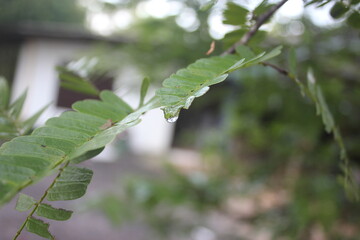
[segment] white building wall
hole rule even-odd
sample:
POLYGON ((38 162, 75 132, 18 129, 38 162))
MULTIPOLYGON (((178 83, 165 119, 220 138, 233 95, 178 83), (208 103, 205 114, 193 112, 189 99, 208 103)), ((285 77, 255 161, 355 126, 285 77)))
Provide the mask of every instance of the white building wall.
POLYGON ((13 98, 19 97, 24 91, 28 90, 28 97, 26 101, 22 115, 25 118, 29 117, 47 104, 52 103, 46 112, 40 117, 38 124, 43 124, 49 118, 57 115, 64 110, 56 107, 56 103, 59 83, 55 67, 76 57, 76 54, 88 47, 82 43, 56 40, 50 40, 32 39, 25 42, 22 46, 20 50, 19 58, 15 74, 13 89, 13 98))

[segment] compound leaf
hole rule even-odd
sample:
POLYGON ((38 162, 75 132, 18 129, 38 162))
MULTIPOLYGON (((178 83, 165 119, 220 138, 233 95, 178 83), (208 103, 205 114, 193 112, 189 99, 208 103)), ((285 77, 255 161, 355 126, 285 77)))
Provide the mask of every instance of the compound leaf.
MULTIPOLYGON (((114 139, 117 134, 138 123, 140 118, 145 111, 159 106, 156 100, 135 112, 122 100, 110 91, 103 91, 100 95, 101 100, 86 100, 74 104, 75 111, 69 111, 65 112, 58 117, 52 118, 47 121, 44 127, 36 128, 31 135, 17 137, 8 142, 4 143, 0 148, 0 205, 10 199, 23 188, 41 179, 64 162, 72 161, 74 163, 78 163, 96 155, 100 153, 103 147, 114 139), (111 124, 105 128, 103 126, 108 123, 110 118, 111 124)), ((11 106, 15 109, 21 108, 24 95, 11 106)), ((79 192, 86 190, 86 185, 77 183, 74 185, 79 192)), ((57 184, 57 187, 64 190, 65 186, 57 184)), ((77 192, 73 197, 83 195, 77 192)), ((17 114, 17 110, 12 112, 17 114)), ((57 193, 53 192, 53 196, 57 193)))
POLYGON ((15 208, 16 210, 21 212, 29 210, 30 208, 34 206, 36 202, 35 199, 25 194, 20 193, 18 199, 16 203, 16 207, 15 208))
POLYGON ((226 24, 232 25, 239 26, 243 25, 246 21, 247 19, 247 15, 249 12, 248 10, 243 7, 231 2, 230 1, 227 5, 227 7, 224 12, 224 19, 223 23, 226 24))
POLYGON ((15 119, 17 119, 18 118, 20 114, 24 103, 27 95, 27 91, 24 92, 24 93, 11 104, 10 104, 9 108, 9 112, 11 116, 15 119))
POLYGON ((44 222, 41 220, 32 217, 28 219, 28 220, 26 223, 26 229, 30 232, 37 234, 39 236, 43 237, 47 239, 54 240, 54 238, 51 234, 48 229, 49 228, 49 224, 44 222))
POLYGON ((63 171, 60 176, 56 181, 52 188, 48 189, 47 199, 50 201, 71 200, 76 199, 81 197, 85 194, 87 187, 91 180, 93 173, 90 169, 83 168, 72 166, 67 166, 63 171))
POLYGON ((160 100, 160 102, 163 107, 164 114, 166 119, 171 122, 175 121, 177 118, 181 109, 183 108, 187 109, 195 98, 201 96, 209 90, 209 86, 219 83, 225 80, 229 73, 238 69, 251 66, 276 56, 281 53, 281 45, 268 53, 264 52, 256 56, 252 57, 254 55, 249 52, 250 50, 246 48, 242 49, 247 49, 244 55, 251 59, 245 59, 244 57, 237 55, 217 56, 198 60, 194 63, 189 65, 187 68, 179 70, 168 78, 164 80, 163 85, 156 93, 160 100))
POLYGON ((10 96, 9 93, 9 87, 7 82, 5 78, 1 77, 0 78, 0 110, 4 110, 7 109, 9 101, 10 96))
POLYGON ((56 208, 52 207, 51 205, 42 203, 43 204, 40 204, 36 210, 36 214, 39 216, 54 220, 63 221, 68 220, 71 216, 73 212, 72 211, 64 210, 66 209, 56 208))
POLYGON ((145 97, 147 93, 150 83, 150 79, 147 77, 145 77, 142 82, 140 92, 140 101, 139 106, 142 106, 144 103, 145 97))

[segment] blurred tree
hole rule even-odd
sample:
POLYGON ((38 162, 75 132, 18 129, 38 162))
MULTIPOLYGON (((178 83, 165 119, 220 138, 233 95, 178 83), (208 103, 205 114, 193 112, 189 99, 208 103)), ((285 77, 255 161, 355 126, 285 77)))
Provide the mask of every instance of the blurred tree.
MULTIPOLYGON (((178 11, 178 15, 170 14, 163 17, 143 16, 145 13, 137 8, 147 1, 118 1, 118 3, 110 3, 106 1, 94 1, 100 10, 112 18, 119 10, 123 10, 132 16, 132 20, 128 27, 124 29, 118 29, 115 27, 113 34, 127 37, 133 39, 131 43, 117 47, 111 46, 100 46, 87 54, 91 57, 99 59, 96 68, 111 71, 115 69, 120 70, 130 66, 136 69, 140 75, 144 75, 149 76, 154 83, 159 83, 165 78, 178 69, 187 65, 199 58, 205 57, 211 43, 211 39, 208 22, 209 12, 201 11, 197 11, 200 5, 199 1, 188 0, 186 1, 179 1, 178 11), (178 24, 179 20, 177 19, 181 13, 187 11, 191 11, 191 17, 195 19, 193 24, 187 28, 182 27, 178 24), (152 64, 155 62, 162 66, 161 68, 154 68, 152 64)), ((220 48, 216 47, 216 53, 220 53, 220 48)))
MULTIPOLYGON (((253 239, 260 230, 267 229, 270 239, 316 239, 320 235, 325 239, 359 239, 360 233, 356 226, 360 225, 359 206, 347 200, 340 184, 335 180, 340 171, 338 164, 339 155, 337 147, 330 135, 324 132, 323 126, 308 99, 302 97, 296 85, 272 70, 261 67, 257 67, 233 74, 232 79, 195 102, 190 110, 182 112, 177 127, 175 142, 177 146, 200 150, 206 156, 200 164, 212 167, 187 173, 180 173, 173 170, 160 180, 145 180, 141 177, 131 181, 124 189, 130 189, 125 196, 120 197, 119 204, 105 210, 106 214, 116 212, 126 220, 129 215, 141 218, 164 235, 164 239, 175 239, 180 234, 189 239, 197 228, 205 227, 211 230, 216 239, 253 239), (240 228, 248 223, 252 230, 246 236, 230 231, 224 233, 206 220, 215 211, 240 228), (177 212, 179 208, 191 212, 187 218, 180 219, 177 212), (215 203, 201 199, 205 195, 214 195, 215 203), (252 202, 246 211, 236 210, 247 202, 252 202), (234 199, 235 206, 228 208, 228 201, 234 199), (145 197, 139 193, 139 188, 147 193, 145 197), (118 208, 132 205, 132 208, 122 209, 118 208), (197 185, 200 178, 201 188, 197 185)), ((344 135, 346 144, 349 148, 349 155, 355 165, 354 171, 358 171, 359 155, 359 112, 360 100, 357 64, 359 54, 358 31, 343 25, 332 28, 322 28, 317 26, 308 19, 304 18, 275 24, 265 40, 259 35, 254 38, 257 47, 281 44, 296 49, 299 78, 305 80, 308 67, 313 69, 322 87, 344 135)), ((151 68, 151 57, 135 56, 136 62, 151 68)), ((289 66, 289 59, 286 54, 278 58, 280 66, 289 66)), ((159 61, 169 62, 174 55, 163 52, 159 61)), ((148 34, 142 35, 155 40, 158 34, 150 35, 155 30, 149 30, 148 34)), ((115 198, 108 197, 99 205, 108 207, 107 200, 115 198)), ((167 44, 163 37, 159 48, 167 44)), ((153 49, 151 44, 144 53, 153 49)), ((157 20, 159 26, 163 20, 157 20)), ((152 45, 158 41, 149 41, 152 45)), ((192 55, 195 51, 185 53, 192 55)))
POLYGON ((30 1, 26 0, 0 0, 0 24, 5 24, 23 22, 27 21, 44 22, 58 22, 78 24, 83 24, 85 17, 85 11, 77 5, 77 1, 71 0, 64 0, 60 1, 54 0, 34 0, 30 1))

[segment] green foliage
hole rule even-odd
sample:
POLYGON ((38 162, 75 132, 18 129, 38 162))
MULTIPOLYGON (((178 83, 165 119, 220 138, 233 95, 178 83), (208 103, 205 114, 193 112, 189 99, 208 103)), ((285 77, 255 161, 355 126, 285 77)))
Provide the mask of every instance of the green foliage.
POLYGON ((35 204, 36 203, 35 199, 25 194, 20 193, 16 204, 16 210, 21 212, 30 210, 35 204))
POLYGON ((209 0, 209 1, 203 4, 200 8, 201 11, 207 11, 213 7, 217 2, 219 0, 209 0))
POLYGON ((330 14, 333 18, 337 19, 340 18, 349 10, 344 3, 340 2, 336 2, 338 3, 335 3, 333 7, 331 9, 330 14))
POLYGON ((55 239, 51 234, 48 229, 49 228, 49 224, 45 223, 41 220, 32 217, 28 219, 28 220, 26 223, 26 229, 30 232, 34 233, 40 236, 51 240, 55 239))
POLYGON ((61 67, 58 67, 57 69, 59 73, 59 77, 61 81, 59 85, 65 89, 67 89, 78 92, 94 96, 98 96, 99 95, 99 91, 94 84, 87 80, 69 71, 65 68, 61 67))
POLYGON ((225 11, 224 12, 224 24, 234 25, 237 26, 242 25, 246 22, 247 18, 248 10, 245 8, 241 6, 231 2, 229 2, 225 11))
POLYGON ((292 48, 289 53, 289 71, 292 77, 296 77, 297 75, 297 67, 296 52, 294 48, 292 48))
POLYGON ((140 100, 139 107, 143 106, 145 98, 146 95, 150 84, 150 79, 146 77, 145 77, 142 82, 142 83, 140 91, 140 100))
POLYGON ((71 217, 72 211, 65 210, 63 209, 59 209, 55 208, 48 204, 40 204, 36 210, 36 214, 39 216, 54 220, 63 221, 67 220, 71 217))
POLYGON ((8 107, 10 93, 9 92, 9 88, 6 80, 2 77, 0 77, 0 110, 3 111, 8 107))
POLYGON ((157 94, 163 107, 165 118, 171 122, 176 120, 182 108, 188 109, 195 98, 201 96, 206 93, 211 85, 219 83, 225 80, 229 73, 239 69, 254 65, 272 58, 280 54, 281 47, 278 47, 267 54, 264 52, 258 55, 248 55, 249 51, 241 53, 240 56, 232 56, 214 57, 205 59, 201 59, 190 65, 186 69, 182 69, 168 78, 164 80, 162 88, 157 91, 157 94), (247 59, 244 57, 251 57, 247 59))
POLYGON ((317 114, 322 116, 322 119, 325 126, 326 132, 330 133, 334 127, 334 120, 325 101, 322 91, 320 87, 316 85, 316 81, 312 71, 308 71, 308 88, 311 95, 311 98, 315 100, 317 114))
POLYGON ((79 198, 85 194, 87 186, 92 178, 92 171, 88 169, 71 166, 68 166, 69 162, 68 161, 60 170, 58 175, 39 201, 37 202, 31 197, 24 194, 20 194, 16 205, 16 210, 21 211, 27 211, 33 208, 28 217, 24 222, 14 239, 18 237, 25 226, 28 231, 49 239, 55 238, 50 233, 48 229, 49 225, 41 220, 33 217, 34 213, 38 216, 53 220, 62 221, 68 220, 72 216, 72 211, 59 208, 55 208, 48 204, 41 203, 46 198, 50 201, 71 200, 79 198))
POLYGON ((46 198, 50 201, 56 201, 71 200, 76 199, 81 197, 85 194, 87 187, 91 180, 93 174, 91 170, 84 168, 75 167, 71 166, 67 166, 62 172, 59 178, 56 179, 54 184, 48 191, 46 198))
POLYGON ((256 16, 259 16, 265 13, 270 7, 274 6, 274 4, 271 4, 267 1, 269 0, 263 0, 253 11, 252 13, 256 16))
POLYGON ((2 144, 2 141, 8 141, 17 136, 28 134, 37 120, 47 107, 47 105, 41 109, 32 116, 26 120, 22 121, 20 116, 26 97, 26 91, 17 99, 14 102, 10 103, 10 90, 7 82, 4 78, 0 77, 0 144, 2 144))
POLYGON ((347 19, 347 23, 351 26, 355 28, 360 29, 360 13, 358 12, 353 12, 347 19))
POLYGON ((77 5, 76 1, 68 0, 59 1, 53 0, 34 0, 30 1, 24 0, 1 0, 0 2, 1 10, 0 23, 4 24, 24 22, 25 21, 55 22, 74 23, 79 24, 83 23, 85 15, 84 11, 77 5))
MULTIPOLYGON (((53 172, 59 172, 39 201, 20 193, 16 207, 17 211, 31 211, 14 239, 18 238, 23 228, 47 239, 55 239, 48 229, 50 225, 32 215, 62 221, 71 218, 72 211, 57 208, 42 202, 46 199, 52 201, 73 200, 83 196, 92 177, 92 170, 71 165, 79 163, 95 156, 122 131, 140 122, 141 115, 149 110, 161 107, 167 120, 174 123, 182 109, 188 109, 195 99, 205 94, 212 85, 223 82, 231 72, 256 65, 270 66, 296 83, 304 95, 313 101, 325 127, 327 133, 332 133, 340 148, 345 187, 358 199, 358 190, 353 178, 342 136, 328 107, 324 95, 313 74, 309 72, 307 86, 299 80, 295 50, 290 51, 289 64, 290 72, 265 62, 281 53, 281 46, 270 51, 256 54, 248 46, 236 46, 236 54, 200 59, 180 70, 163 81, 163 85, 152 99, 145 103, 145 98, 150 84, 148 78, 144 78, 140 91, 140 101, 139 108, 135 110, 113 93, 109 91, 98 92, 96 88, 84 79, 64 71, 59 75, 63 80, 63 86, 73 90, 100 96, 100 100, 87 100, 76 102, 72 107, 74 111, 65 112, 59 117, 49 119, 44 126, 36 129, 29 136, 17 136, 28 132, 43 110, 24 122, 19 124, 20 115, 26 96, 26 92, 14 102, 9 105, 9 88, 4 80, 0 79, 0 100, 1 122, 0 128, 7 140, 18 135, 0 147, 0 204, 7 202, 21 190, 53 172)), ((193 204, 197 210, 201 211, 208 207, 220 207, 226 190, 225 181, 210 180, 198 175, 193 178, 175 174, 176 178, 175 186, 162 185, 162 183, 136 182, 128 186, 128 195, 145 210, 152 211, 161 205, 161 200, 165 199, 171 205, 184 204, 193 204)), ((295 196, 293 211, 296 215, 295 222, 302 227, 313 221, 319 222, 328 229, 335 220, 337 215, 335 198, 338 187, 333 178, 323 177, 315 177, 310 180, 296 183, 294 188, 295 196), (309 206, 307 195, 317 195, 316 201, 309 206), (308 192, 304 195, 296 196, 300 192, 308 192)), ((262 126, 260 120, 250 117, 237 122, 232 132, 241 132, 247 135, 249 144, 261 151, 272 154, 269 158, 277 159, 274 169, 285 164, 282 158, 292 151, 306 151, 306 146, 313 147, 317 144, 306 138, 300 138, 302 131, 292 127, 280 128, 278 124, 262 126), (269 151, 269 143, 280 139, 280 145, 269 151)), ((227 44, 232 44, 247 33, 245 29, 253 24, 257 17, 271 7, 267 1, 263 1, 252 13, 237 4, 229 3, 224 13, 225 18, 224 23, 236 26, 240 28, 226 36, 227 44)), ((255 112, 269 111, 271 117, 275 113, 284 118, 298 116, 299 112, 297 108, 293 107, 282 112, 276 92, 281 91, 270 84, 268 89, 264 84, 253 89, 257 93, 250 96, 252 104, 257 101, 262 92, 275 94, 275 100, 270 100, 268 105, 247 105, 246 99, 241 101, 243 106, 251 108, 255 112)), ((349 6, 339 2, 332 7, 331 14, 335 19, 351 14, 346 21, 357 27, 358 13, 352 9, 353 0, 349 6)), ((303 124, 305 120, 315 129, 307 130, 309 135, 321 134, 317 124, 313 124, 313 119, 296 118, 303 124)), ((150 31, 148 38, 163 39, 171 32, 155 33, 145 25, 143 31, 150 31)), ((330 156, 331 146, 326 146, 318 151, 330 156)), ((142 46, 146 51, 153 48, 146 41, 142 46)), ((109 213, 112 209, 104 208, 111 219, 120 220, 109 213)), ((308 4, 317 3, 324 5, 330 1, 313 1, 308 4)), ((151 56, 151 60, 155 62, 162 56, 151 56)), ((154 27, 158 22, 150 22, 150 27, 154 27)), ((215 3, 212 0, 206 8, 215 3)), ((113 197, 106 199, 113 203, 113 197)), ((284 95, 291 96, 285 90, 284 95)), ((331 164, 325 165, 328 170, 331 164)))
POLYGON ((226 48, 228 48, 234 44, 239 41, 244 34, 249 30, 246 29, 239 29, 232 31, 226 34, 223 40, 224 46, 226 48))
MULTIPOLYGON (((224 37, 223 42, 225 48, 229 48, 241 39, 249 30, 251 26, 255 24, 259 17, 271 8, 275 4, 270 4, 267 0, 263 0, 251 13, 248 9, 231 2, 228 2, 227 7, 223 13, 224 17, 223 23, 231 25, 236 27, 236 29, 232 31, 227 33, 224 37)), ((264 31, 257 31, 257 37, 252 40, 252 46, 258 47, 260 42, 265 38, 266 34, 264 31)))
POLYGON ((328 1, 320 0, 313 0, 315 1, 311 1, 306 5, 317 4, 317 7, 321 7, 331 2, 335 2, 335 4, 331 7, 330 14, 334 19, 346 19, 346 22, 352 27, 358 29, 360 28, 360 18, 359 5, 358 7, 359 1, 357 0, 345 1, 339 0, 335 1, 331 1, 327 0, 328 1))
POLYGON ((180 172, 172 166, 166 166, 167 175, 155 179, 150 177, 134 177, 123 179, 124 192, 121 194, 109 193, 97 201, 90 203, 91 208, 100 208, 106 216, 115 226, 133 221, 140 221, 150 225, 155 230, 157 235, 150 239, 169 239, 173 231, 181 231, 184 237, 192 226, 193 222, 189 219, 185 219, 177 216, 179 209, 188 208, 196 217, 198 213, 204 214, 209 211, 220 208, 231 192, 227 178, 223 176, 209 174, 204 172, 200 172, 185 174, 180 172))
MULTIPOLYGON (((197 17, 201 23, 198 29, 194 32, 190 32, 177 25, 175 17, 169 17, 165 19, 139 19, 132 25, 130 29, 123 32, 123 35, 136 40, 134 44, 124 45, 116 49, 109 49, 100 55, 101 59, 99 63, 104 62, 105 66, 113 66, 121 69, 122 66, 128 66, 135 67, 143 76, 147 76, 155 83, 161 84, 161 81, 177 70, 191 64, 199 58, 203 57, 211 43, 211 39, 208 32, 208 27, 206 23, 206 18, 209 12, 200 12, 197 17), (155 62, 163 67, 160 68, 154 68, 152 63, 155 62)), ((99 58, 99 53, 94 54, 99 58)))
MULTIPOLYGON (((76 199, 84 195, 92 176, 92 170, 72 166, 68 166, 71 161, 77 163, 100 153, 104 146, 111 141, 118 133, 139 122, 138 120, 142 113, 154 107, 157 103, 150 102, 135 112, 123 101, 110 91, 104 91, 100 93, 101 101, 95 100, 86 100, 76 103, 73 108, 78 111, 65 112, 60 117, 49 119, 44 127, 38 128, 29 136, 18 137, 0 147, 0 186, 1 192, 0 199, 2 203, 10 199, 23 188, 42 178, 62 164, 58 175, 39 202, 35 206, 29 216, 36 215, 57 220, 65 220, 71 217, 71 212, 66 210, 53 208, 52 206, 41 204, 42 200, 46 198, 50 201, 71 200, 76 199), (107 125, 109 120, 111 124, 107 125)), ((40 220, 30 217, 23 223, 27 230, 52 240, 52 235, 47 231, 48 225, 40 220)), ((33 206, 32 198, 22 195, 19 199, 17 209, 24 211, 33 206)))
POLYGON ((109 142, 120 132, 130 126, 136 123, 139 115, 126 121, 116 124, 130 114, 130 110, 129 106, 111 92, 105 91, 100 94, 101 101, 89 100, 82 101, 74 105, 75 112, 65 112, 60 117, 51 119, 47 122, 45 126, 37 129, 29 136, 18 137, 9 142, 5 143, 0 149, 0 165, 3 170, 1 173, 1 192, 0 203, 9 199, 17 192, 37 179, 41 178, 51 170, 63 163, 71 160, 83 155, 90 151, 104 147, 109 142), (109 119, 113 122, 115 126, 103 127, 109 119))
MULTIPOLYGON (((86 169, 68 166, 71 160, 78 162, 84 160, 84 155, 91 156, 98 154, 107 143, 111 142, 116 135, 125 129, 137 123, 142 113, 156 107, 163 106, 166 119, 177 117, 181 108, 188 108, 194 99, 202 95, 208 90, 209 86, 221 82, 226 78, 228 73, 244 67, 252 66, 280 54, 280 48, 277 48, 267 54, 262 53, 249 59, 240 58, 235 56, 217 57, 199 60, 185 69, 179 71, 164 81, 164 87, 157 91, 157 96, 134 112, 130 107, 113 93, 109 91, 100 92, 100 100, 86 100, 77 102, 73 106, 74 111, 64 113, 59 117, 49 119, 43 127, 37 129, 29 136, 18 137, 0 147, 0 165, 1 189, 0 202, 5 202, 12 198, 16 193, 25 187, 42 178, 63 163, 59 174, 42 199, 46 198, 51 201, 70 200, 78 198, 84 195, 87 186, 91 179, 92 172, 86 169)), ((43 217, 58 218, 69 212, 42 205, 41 200, 30 215, 31 217, 34 212, 43 217)), ((46 224, 36 219, 28 218, 25 222, 28 230, 42 236, 52 237, 48 233, 46 224)), ((141 89, 141 99, 145 98, 148 83, 145 82, 141 89)), ((16 109, 21 109, 24 97, 15 103, 16 109)), ((18 110, 13 113, 18 116, 18 110)))
MULTIPOLYGON (((228 90, 227 95, 233 94, 231 99, 224 103, 228 108, 225 127, 230 135, 226 144, 232 146, 232 156, 242 163, 240 170, 235 176, 246 176, 248 180, 245 188, 254 189, 254 184, 258 184, 268 189, 281 187, 289 192, 290 196, 289 202, 277 208, 276 206, 263 213, 255 214, 256 223, 249 220, 250 224, 261 227, 265 225, 276 234, 273 239, 284 237, 292 239, 307 238, 307 232, 314 227, 314 223, 321 225, 328 239, 342 239, 342 237, 336 238, 332 229, 340 221, 358 224, 358 216, 349 221, 342 215, 350 209, 356 216, 358 211, 357 203, 351 203, 344 198, 343 187, 334 177, 334 169, 339 169, 338 152, 328 134, 323 133, 322 121, 314 116, 314 110, 307 99, 303 99, 289 82, 279 80, 276 75, 256 69, 253 70, 238 76, 235 86, 228 90), (243 90, 241 94, 235 94, 239 88, 243 90), (257 94, 253 94, 256 90, 257 94)), ((333 98, 336 92, 328 92, 332 82, 325 86, 327 96, 333 98)), ((356 187, 347 192, 356 194, 356 187)), ((320 86, 321 78, 316 85, 320 86)), ((280 190, 274 190, 275 194, 280 190)))

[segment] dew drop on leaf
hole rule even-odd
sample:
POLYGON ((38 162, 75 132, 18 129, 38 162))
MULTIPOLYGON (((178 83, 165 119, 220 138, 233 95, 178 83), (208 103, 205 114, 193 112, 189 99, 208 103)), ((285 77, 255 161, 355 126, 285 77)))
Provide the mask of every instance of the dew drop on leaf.
POLYGON ((165 120, 169 123, 173 123, 177 121, 178 120, 178 116, 173 116, 175 117, 172 117, 165 120))
POLYGON ((179 115, 181 108, 182 107, 168 107, 163 109, 165 118, 167 122, 172 123, 176 122, 179 116, 179 115))

